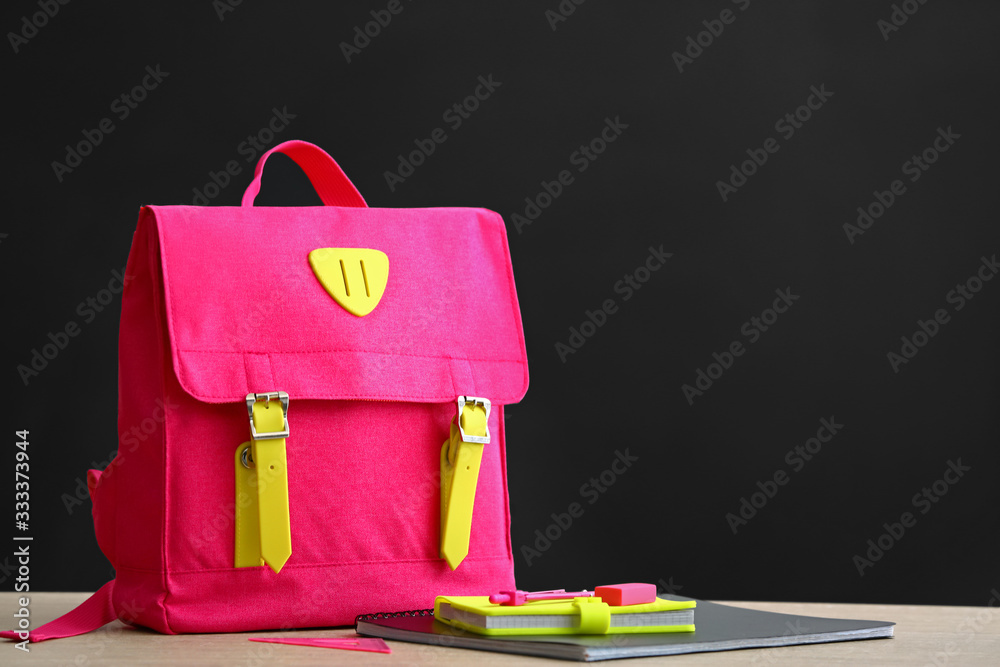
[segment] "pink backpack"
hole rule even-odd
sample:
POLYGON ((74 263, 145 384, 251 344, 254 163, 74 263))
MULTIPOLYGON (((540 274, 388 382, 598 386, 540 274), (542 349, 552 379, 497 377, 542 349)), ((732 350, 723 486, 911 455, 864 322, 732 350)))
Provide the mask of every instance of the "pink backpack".
MULTIPOLYGON (((521 400, 528 385, 526 354, 504 223, 498 213, 476 208, 370 209, 333 159, 313 144, 290 140, 263 154, 240 207, 146 206, 140 212, 126 271, 119 341, 119 453, 105 471, 88 471, 97 542, 117 575, 75 611, 30 632, 31 642, 85 633, 117 618, 165 633, 226 632, 351 624, 358 613, 431 607, 436 594, 465 595, 515 588, 506 480, 503 406, 521 400), (305 171, 325 207, 253 207, 265 161, 275 151, 289 156, 305 171), (442 558, 442 526, 450 530, 451 552, 442 558)), ((27 639, 15 630, 2 636, 27 639)))

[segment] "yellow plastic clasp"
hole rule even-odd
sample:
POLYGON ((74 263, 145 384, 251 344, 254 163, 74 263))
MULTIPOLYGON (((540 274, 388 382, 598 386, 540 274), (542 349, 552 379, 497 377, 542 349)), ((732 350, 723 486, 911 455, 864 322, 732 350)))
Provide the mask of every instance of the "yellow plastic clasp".
POLYGON ((440 457, 441 489, 441 554, 452 570, 456 569, 468 554, 475 497, 484 445, 489 443, 491 438, 488 427, 491 405, 489 399, 465 396, 457 398, 458 408, 457 420, 452 422, 449 437, 442 446, 440 457))
POLYGON ((573 606, 579 609, 580 618, 578 634, 607 634, 610 624, 611 614, 609 605, 597 597, 579 597, 574 599, 573 606))

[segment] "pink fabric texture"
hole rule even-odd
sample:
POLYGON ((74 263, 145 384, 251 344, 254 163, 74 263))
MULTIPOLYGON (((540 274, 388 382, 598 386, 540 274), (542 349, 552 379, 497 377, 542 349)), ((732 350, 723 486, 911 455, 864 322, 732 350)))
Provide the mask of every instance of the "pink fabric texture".
MULTIPOLYGON (((504 224, 497 213, 474 208, 372 209, 355 200, 351 205, 297 208, 151 206, 142 208, 126 271, 119 345, 119 454, 107 469, 90 477, 97 542, 117 570, 111 600, 115 613, 164 633, 242 631, 351 624, 359 613, 431 607, 436 594, 479 594, 515 588, 505 467, 504 405, 520 400, 528 387, 527 361, 504 224), (287 449, 292 555, 279 574, 266 567, 234 568, 234 452, 249 436, 246 393, 285 390, 291 398, 287 449), (469 556, 454 572, 439 556, 439 451, 448 434, 459 394, 487 397, 494 403, 475 501, 469 556), (334 301, 311 272, 307 253, 321 247, 373 248, 389 257, 389 280, 380 304, 363 319, 350 314, 334 301)), ((351 185, 334 161, 309 143, 288 142, 264 155, 243 204, 253 202, 265 158, 279 150, 299 162, 314 184, 351 185)))

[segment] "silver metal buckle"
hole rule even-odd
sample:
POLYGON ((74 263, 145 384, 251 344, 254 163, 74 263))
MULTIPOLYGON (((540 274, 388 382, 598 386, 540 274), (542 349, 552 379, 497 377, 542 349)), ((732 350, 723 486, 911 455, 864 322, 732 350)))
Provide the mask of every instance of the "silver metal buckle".
POLYGON ((289 434, 288 412, 289 406, 289 397, 287 393, 283 391, 272 391, 274 392, 254 393, 250 393, 245 397, 249 418, 251 435, 253 440, 258 440, 288 438, 289 434), (253 417, 253 406, 258 401, 263 401, 269 404, 270 400, 280 400, 284 415, 283 430, 275 432, 258 433, 255 428, 253 417))
POLYGON ((488 422, 491 410, 491 402, 485 398, 469 396, 459 396, 457 400, 458 408, 458 424, 461 440, 465 442, 488 444, 491 439, 488 422), (485 436, 479 436, 467 435, 463 430, 461 418, 464 406, 468 403, 483 406, 486 414, 486 432, 485 436))

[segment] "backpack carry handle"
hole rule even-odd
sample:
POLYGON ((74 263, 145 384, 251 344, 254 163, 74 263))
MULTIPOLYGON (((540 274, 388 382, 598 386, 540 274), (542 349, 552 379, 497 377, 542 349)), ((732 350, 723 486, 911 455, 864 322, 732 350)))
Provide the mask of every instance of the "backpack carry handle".
POLYGON ((277 145, 266 152, 261 156, 256 166, 254 177, 244 193, 242 200, 242 207, 252 207, 261 186, 261 179, 264 166, 269 156, 276 152, 284 154, 296 162, 308 177, 318 195, 326 206, 360 207, 367 208, 366 202, 333 158, 316 145, 298 140, 290 140, 277 145))

